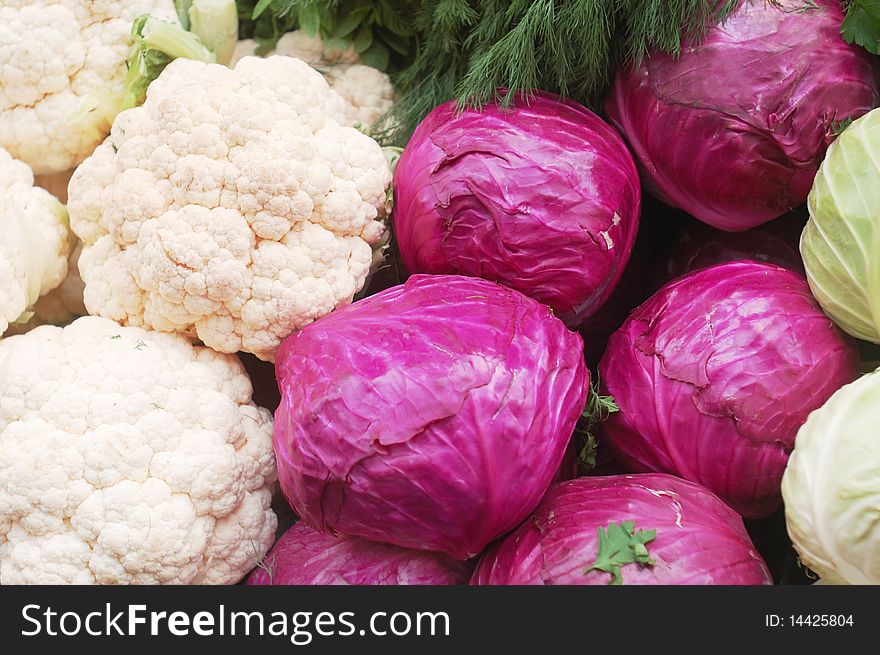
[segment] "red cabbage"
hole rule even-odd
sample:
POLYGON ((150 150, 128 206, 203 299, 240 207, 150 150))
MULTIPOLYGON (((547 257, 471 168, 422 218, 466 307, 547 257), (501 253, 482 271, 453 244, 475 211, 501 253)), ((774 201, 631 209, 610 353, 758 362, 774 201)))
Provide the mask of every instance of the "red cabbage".
POLYGON ((797 432, 811 411, 818 408, 840 387, 856 378, 859 364, 857 348, 820 309, 802 275, 775 265, 741 260, 703 269, 669 283, 636 310, 611 338, 599 366, 600 379, 605 391, 614 397, 621 410, 603 423, 603 435, 621 463, 633 471, 656 471, 672 473, 705 485, 747 518, 767 516, 780 504, 780 482, 797 432))
POLYGON ((644 545, 653 565, 634 562, 620 566, 621 584, 655 585, 686 584, 752 585, 771 584, 772 580, 762 559, 751 542, 740 517, 709 491, 699 485, 663 473, 601 477, 585 477, 553 486, 533 515, 514 532, 484 553, 471 579, 473 585, 604 585, 613 581, 612 573, 602 569, 587 570, 600 560, 599 530, 629 522, 633 524, 632 532, 655 531, 653 538, 644 545))
POLYGON ((433 553, 411 550, 356 538, 319 532, 300 521, 287 530, 275 544, 260 566, 249 575, 246 585, 454 585, 467 583, 469 573, 467 565, 433 553))
POLYGON ((845 43, 839 34, 843 15, 839 0, 815 0, 810 7, 801 0, 745 0, 725 22, 710 29, 700 44, 684 47, 679 57, 657 52, 619 73, 604 105, 609 118, 624 134, 639 161, 650 193, 709 224, 729 231, 741 231, 769 221, 805 201, 828 144, 845 120, 863 115, 879 102, 872 64, 865 50, 845 43))
POLYGON ((580 337, 565 328, 546 306, 494 283, 476 278, 416 275, 403 284, 337 310, 284 340, 275 365, 283 399, 276 414, 274 442, 282 491, 300 516, 314 527, 411 548, 439 551, 461 560, 478 554, 489 542, 516 526, 534 509, 556 473, 586 399, 589 381, 580 337))
POLYGON ((612 292, 630 256, 638 225, 640 201, 639 177, 634 161, 617 132, 585 107, 549 93, 538 92, 529 101, 519 95, 508 110, 493 104, 480 110, 458 112, 454 101, 435 108, 418 127, 397 164, 394 180, 395 198, 394 227, 404 264, 411 272, 463 274, 494 280, 552 307, 558 316, 571 326, 594 313, 612 292))

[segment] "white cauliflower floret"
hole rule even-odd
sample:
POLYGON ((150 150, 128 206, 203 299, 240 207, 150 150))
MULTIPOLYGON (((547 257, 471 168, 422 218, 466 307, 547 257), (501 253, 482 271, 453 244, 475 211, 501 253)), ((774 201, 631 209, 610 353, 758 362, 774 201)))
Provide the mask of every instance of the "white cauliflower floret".
POLYGON ((251 403, 252 385, 237 357, 194 346, 180 336, 124 327, 100 317, 84 317, 64 328, 41 326, 26 334, 0 340, 0 518, 0 584, 230 584, 238 581, 261 559, 272 543, 277 521, 270 506, 275 477, 271 413, 251 403))
POLYGON ((27 322, 11 324, 7 330, 6 335, 22 334, 40 325, 64 325, 79 317, 88 314, 83 301, 84 284, 78 272, 78 262, 82 249, 81 243, 71 234, 69 240, 75 244, 68 259, 67 275, 59 286, 40 297, 33 308, 33 315, 27 322))
MULTIPOLYGON (((396 100, 396 93, 388 75, 377 69, 362 64, 353 48, 344 51, 327 48, 319 37, 311 37, 299 29, 285 34, 280 38, 274 50, 270 54, 294 57, 304 61, 326 76, 329 86, 342 96, 349 104, 349 124, 360 124, 368 128, 376 123, 392 106, 396 100)), ((237 43, 231 66, 244 57, 256 54, 258 43, 248 38, 237 43)))
POLYGON ((39 298, 59 286, 67 274, 71 243, 66 210, 60 202, 45 190, 35 187, 32 173, 27 165, 14 159, 0 147, 0 335, 4 334, 11 323, 30 319, 30 311, 39 298))
POLYGON ((93 129, 85 129, 72 118, 83 99, 96 90, 121 86, 126 74, 125 62, 133 19, 145 13, 177 23, 174 1, 168 0, 5 0, 0 7, 0 147, 6 148, 13 156, 26 162, 38 174, 58 173, 74 167, 90 154, 107 134, 93 129))
POLYGON ((361 64, 346 66, 334 66, 327 69, 324 73, 331 87, 353 106, 355 122, 369 128, 374 125, 392 106, 396 100, 396 94, 388 75, 377 69, 361 64))
MULTIPOLYGON (((348 65, 361 63, 357 54, 351 46, 346 50, 327 48, 321 38, 317 36, 310 36, 302 30, 295 30, 282 35, 273 51, 266 53, 266 57, 273 54, 295 57, 302 60, 311 65, 348 65)), ((238 42, 234 51, 231 67, 244 57, 257 55, 258 43, 252 39, 243 39, 238 42)))
POLYGON ((234 69, 185 59, 174 60, 150 87, 145 105, 119 114, 108 139, 76 171, 70 183, 69 207, 73 231, 84 241, 79 269, 85 284, 85 303, 89 312, 131 325, 195 336, 219 352, 245 351, 271 361, 282 338, 351 300, 363 285, 372 264, 372 247, 386 237, 387 191, 392 177, 379 144, 355 129, 341 126, 337 120, 345 111, 343 99, 329 88, 324 78, 302 61, 286 57, 242 59, 234 69))

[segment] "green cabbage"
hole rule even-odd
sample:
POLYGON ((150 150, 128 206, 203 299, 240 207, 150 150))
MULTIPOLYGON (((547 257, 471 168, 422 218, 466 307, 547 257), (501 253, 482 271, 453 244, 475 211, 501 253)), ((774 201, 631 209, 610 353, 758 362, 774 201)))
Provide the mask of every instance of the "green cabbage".
POLYGON ((788 533, 803 563, 815 572, 827 583, 880 584, 880 412, 880 369, 840 389, 819 409, 813 412, 797 434, 794 451, 789 460, 782 483, 788 533))
POLYGON ((810 218, 801 237, 801 251, 811 289, 824 310, 841 328, 851 335, 880 344, 880 109, 875 109, 850 125, 830 147, 816 177, 808 199, 810 218))

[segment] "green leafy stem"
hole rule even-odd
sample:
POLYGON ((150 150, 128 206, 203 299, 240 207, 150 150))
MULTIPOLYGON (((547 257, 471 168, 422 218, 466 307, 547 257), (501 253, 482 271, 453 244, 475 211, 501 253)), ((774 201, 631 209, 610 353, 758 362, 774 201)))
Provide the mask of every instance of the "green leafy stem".
POLYGON ((595 570, 607 572, 612 576, 609 585, 621 585, 623 581, 621 567, 631 564, 636 564, 643 567, 653 567, 655 562, 648 552, 647 545, 655 539, 657 530, 641 530, 635 531, 635 525, 633 521, 623 521, 619 523, 611 523, 606 528, 598 527, 598 550, 595 562, 584 571, 584 575, 595 570))

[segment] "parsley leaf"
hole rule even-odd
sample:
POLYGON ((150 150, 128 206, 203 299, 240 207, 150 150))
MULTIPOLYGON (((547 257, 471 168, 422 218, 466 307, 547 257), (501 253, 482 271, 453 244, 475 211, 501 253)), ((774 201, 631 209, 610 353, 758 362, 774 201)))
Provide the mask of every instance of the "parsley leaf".
POLYGON ((597 457, 598 443, 595 437, 591 434, 587 432, 585 441, 583 446, 579 452, 578 459, 579 464, 586 473, 596 468, 597 464, 597 457))
POLYGON ((841 27, 841 33, 845 41, 850 44, 854 43, 861 46, 873 54, 880 54, 880 0, 852 0, 846 5, 847 13, 841 27))
POLYGON ((238 0, 241 38, 255 38, 260 46, 257 53, 263 55, 275 48, 280 37, 287 32, 298 28, 311 36, 320 36, 326 47, 343 50, 353 46, 363 63, 385 70, 395 70, 408 61, 416 46, 416 35, 412 18, 420 11, 422 2, 418 0, 310 0, 238 0))
POLYGON ((591 566, 584 570, 584 574, 594 570, 599 570, 609 573, 612 577, 608 584, 613 585, 622 585, 621 566, 634 563, 644 566, 654 566, 655 562, 649 555, 646 544, 654 540, 656 536, 656 530, 643 530, 635 531, 635 525, 633 521, 623 521, 619 523, 611 523, 606 528, 598 527, 598 534, 599 545, 596 560, 591 566))
POLYGON ((575 427, 575 436, 581 440, 582 447, 579 453, 578 462, 583 473, 587 473, 595 468, 597 464, 597 453, 598 443, 592 431, 603 421, 607 419, 611 414, 618 412, 619 408, 612 396, 600 396, 598 378, 590 386, 585 407, 575 427))

